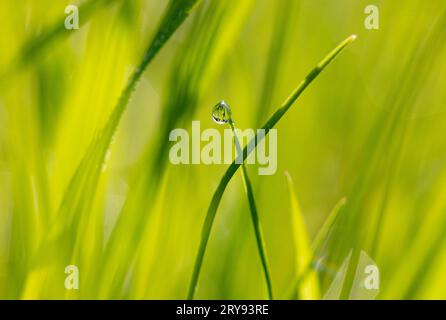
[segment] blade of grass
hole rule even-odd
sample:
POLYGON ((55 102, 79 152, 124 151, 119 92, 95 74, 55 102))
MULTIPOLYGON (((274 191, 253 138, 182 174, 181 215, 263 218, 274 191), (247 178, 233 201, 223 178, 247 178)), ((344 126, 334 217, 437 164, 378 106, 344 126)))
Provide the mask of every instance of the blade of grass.
MULTIPOLYGON (((223 176, 213 196, 205 218, 204 224, 202 228, 201 239, 190 283, 188 298, 192 300, 196 288, 204 255, 209 238, 213 223, 219 204, 227 185, 240 165, 234 162, 229 167, 223 176)), ((333 60, 344 48, 356 39, 356 35, 352 35, 343 41, 324 58, 306 77, 297 87, 276 112, 269 119, 262 128, 265 130, 265 135, 256 135, 253 142, 254 147, 250 151, 254 150, 257 145, 279 121, 294 103, 297 99, 313 81, 333 60)), ((248 155, 248 150, 246 146, 243 151, 243 161, 248 155)))
POLYGON ((248 173, 245 165, 243 163, 242 170, 242 174, 243 182, 248 199, 256 240, 257 245, 260 258, 267 286, 268 294, 268 299, 273 299, 273 291, 272 286, 271 275, 269 267, 269 260, 267 255, 265 242, 261 225, 254 198, 252 185, 248 176, 248 173))
POLYGON ((302 281, 306 278, 314 266, 316 257, 323 247, 323 243, 327 240, 330 233, 339 215, 340 210, 344 206, 346 202, 346 198, 341 198, 336 204, 329 214, 323 225, 317 234, 311 245, 311 251, 313 255, 311 259, 305 267, 301 274, 296 277, 292 282, 287 290, 286 289, 285 299, 293 299, 298 295, 297 289, 302 281))
POLYGON ((306 229, 304 218, 298 202, 292 178, 288 172, 284 172, 287 178, 289 190, 291 206, 292 208, 292 228, 295 250, 295 264, 297 279, 302 278, 302 281, 296 281, 295 294, 294 298, 308 300, 318 299, 320 295, 319 292, 319 285, 316 273, 313 271, 306 272, 308 270, 314 255, 306 229))
MULTIPOLYGON (((263 232, 258 213, 255 201, 254 194, 251 182, 249 178, 247 169, 245 164, 243 161, 242 166, 242 177, 243 183, 248 200, 250 211, 254 229, 259 256, 261 261, 262 267, 264 273, 265 279, 267 285, 268 297, 271 301, 273 298, 273 294, 271 278, 269 264, 263 232)), ((239 140, 237 136, 234 124, 230 118, 229 123, 233 132, 235 142, 238 155, 242 155, 243 151, 239 140)), ((190 293, 191 299, 193 296, 193 292, 190 293)))

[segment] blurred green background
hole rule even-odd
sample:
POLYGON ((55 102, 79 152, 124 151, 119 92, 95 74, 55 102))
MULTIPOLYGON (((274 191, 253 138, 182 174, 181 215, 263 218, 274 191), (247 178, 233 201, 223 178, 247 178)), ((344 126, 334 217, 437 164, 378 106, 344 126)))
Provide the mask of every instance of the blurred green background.
MULTIPOLYGON (((172 165, 168 158, 170 129, 182 127, 190 129, 192 119, 201 121, 201 128, 218 128, 210 116, 213 105, 223 99, 231 106, 238 128, 257 128, 276 110, 307 73, 335 46, 352 33, 359 36, 314 82, 278 124, 278 170, 274 176, 258 176, 256 166, 248 166, 264 231, 275 297, 284 300, 296 276, 296 266, 300 253, 293 239, 291 203, 285 171, 292 176, 309 240, 313 241, 337 202, 347 199, 314 259, 321 299, 351 249, 366 251, 380 269, 380 299, 446 298, 446 170, 446 89, 446 5, 445 1, 323 0, 254 1, 204 0, 195 4, 188 17, 151 62, 136 88, 109 145, 100 143, 104 128, 133 70, 137 68, 167 6, 168 0, 20 1, 3 0, 0 9, 0 299, 108 298, 141 299, 185 299, 207 208, 227 165, 172 165), (80 30, 65 30, 63 24, 67 4, 80 5, 80 30), (364 8, 371 3, 380 8, 380 30, 366 30, 364 8), (64 268, 72 263, 80 269, 80 290, 66 290, 64 268), (88 155, 93 163, 80 161, 88 155), (106 161, 102 163, 100 153, 106 154, 106 161)), ((237 173, 231 181, 219 207, 204 260, 195 297, 201 299, 265 299, 267 295, 242 179, 237 173)))

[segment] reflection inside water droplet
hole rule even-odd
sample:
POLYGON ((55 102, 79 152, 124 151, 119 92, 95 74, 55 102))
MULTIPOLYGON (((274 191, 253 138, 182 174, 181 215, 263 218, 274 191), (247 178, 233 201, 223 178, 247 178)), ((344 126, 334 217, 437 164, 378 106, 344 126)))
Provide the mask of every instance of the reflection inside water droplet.
POLYGON ((231 110, 229 106, 225 101, 222 101, 217 104, 214 107, 212 111, 212 117, 215 122, 219 124, 224 124, 229 122, 231 118, 231 110))

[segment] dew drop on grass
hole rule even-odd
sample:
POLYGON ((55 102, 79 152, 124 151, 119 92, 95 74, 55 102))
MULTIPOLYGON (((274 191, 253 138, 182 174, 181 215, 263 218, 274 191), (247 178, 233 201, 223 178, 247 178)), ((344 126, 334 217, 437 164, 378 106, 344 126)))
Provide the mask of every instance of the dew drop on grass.
POLYGON ((224 101, 220 101, 219 103, 215 105, 212 111, 212 117, 215 122, 219 124, 224 124, 229 122, 231 118, 231 110, 228 104, 224 101))

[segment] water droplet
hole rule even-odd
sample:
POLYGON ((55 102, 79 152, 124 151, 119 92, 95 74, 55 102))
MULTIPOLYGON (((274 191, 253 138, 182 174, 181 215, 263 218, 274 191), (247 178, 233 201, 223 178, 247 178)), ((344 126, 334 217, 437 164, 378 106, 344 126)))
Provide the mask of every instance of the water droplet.
POLYGON ((225 101, 222 101, 217 104, 214 107, 212 111, 212 117, 215 122, 219 124, 224 124, 229 122, 231 118, 231 110, 229 106, 225 101))

